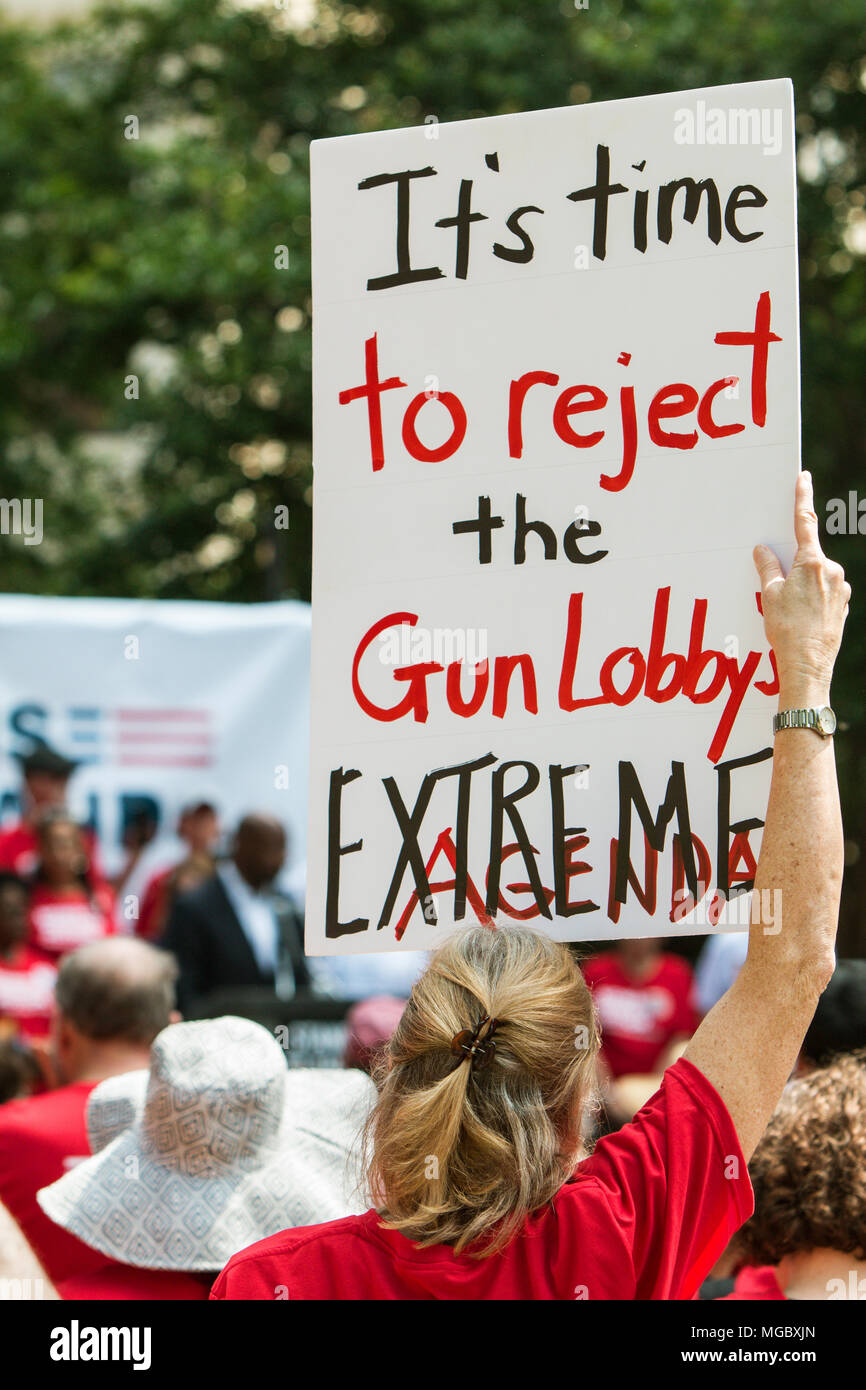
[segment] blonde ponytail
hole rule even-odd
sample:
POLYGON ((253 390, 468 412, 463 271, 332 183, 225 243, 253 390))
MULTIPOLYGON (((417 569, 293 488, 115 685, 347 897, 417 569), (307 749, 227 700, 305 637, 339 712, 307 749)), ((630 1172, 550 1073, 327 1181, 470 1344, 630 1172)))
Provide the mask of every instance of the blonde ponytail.
POLYGON ((579 1152, 581 1114, 593 1088, 598 1039, 591 998, 569 948, 520 924, 501 928, 473 927, 452 938, 439 950, 415 987, 382 1066, 380 1097, 366 1129, 370 1196, 385 1222, 422 1246, 445 1243, 480 1256, 491 1254, 509 1241, 528 1214, 552 1198, 573 1169, 579 1152), (455 1034, 476 1028, 487 1015, 497 1020, 494 1053, 483 1069, 450 1050, 455 1034))

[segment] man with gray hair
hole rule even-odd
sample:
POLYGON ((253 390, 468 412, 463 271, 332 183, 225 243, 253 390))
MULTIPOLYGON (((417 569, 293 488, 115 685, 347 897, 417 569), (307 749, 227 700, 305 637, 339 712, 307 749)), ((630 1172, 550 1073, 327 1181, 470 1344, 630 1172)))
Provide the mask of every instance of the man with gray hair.
POLYGON ((174 1008, 177 967, 172 956, 138 939, 114 937, 92 942, 67 955, 61 962, 56 985, 52 1040, 53 1059, 61 1085, 45 1094, 15 1101, 0 1107, 0 1202, 14 1218, 51 1280, 56 1282, 70 1273, 105 1265, 104 1258, 46 1218, 36 1200, 36 1193, 90 1154, 85 1121, 86 1102, 95 1085, 106 1078, 149 1066, 150 1047, 157 1034, 179 1017, 174 1008))

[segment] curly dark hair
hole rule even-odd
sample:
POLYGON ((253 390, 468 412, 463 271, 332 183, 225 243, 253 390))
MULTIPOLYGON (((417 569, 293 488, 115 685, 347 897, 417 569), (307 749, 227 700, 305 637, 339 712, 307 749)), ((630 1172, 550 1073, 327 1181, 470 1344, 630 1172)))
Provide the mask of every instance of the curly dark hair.
POLYGON ((736 1237, 737 1252, 753 1265, 776 1264, 785 1256, 824 1247, 862 1259, 866 1258, 866 1050, 837 1057, 827 1065, 789 1084, 748 1167, 755 1192, 755 1212, 736 1237))

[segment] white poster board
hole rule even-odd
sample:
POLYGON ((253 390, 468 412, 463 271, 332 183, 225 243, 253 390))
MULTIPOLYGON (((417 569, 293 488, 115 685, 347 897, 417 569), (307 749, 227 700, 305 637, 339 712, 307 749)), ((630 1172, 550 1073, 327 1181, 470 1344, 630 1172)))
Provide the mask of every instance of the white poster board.
POLYGON ((310 609, 300 602, 251 604, 23 596, 0 596, 0 638, 4 655, 0 672, 0 819, 5 824, 17 818, 21 774, 16 757, 44 742, 80 764, 69 783, 71 810, 96 828, 106 869, 116 871, 125 860, 121 842, 125 821, 141 810, 156 820, 157 832, 127 893, 141 890, 148 875, 170 855, 178 810, 186 803, 202 799, 214 802, 227 833, 245 812, 265 811, 280 817, 290 834, 284 884, 302 895, 305 863, 309 687, 310 609))
POLYGON ((762 629, 751 550, 761 540, 791 561, 794 478, 800 466, 793 87, 780 80, 320 141, 312 149, 315 436, 311 785, 306 947, 312 954, 428 947, 478 919, 527 919, 561 939, 595 939, 743 929, 769 784, 775 673, 762 629))

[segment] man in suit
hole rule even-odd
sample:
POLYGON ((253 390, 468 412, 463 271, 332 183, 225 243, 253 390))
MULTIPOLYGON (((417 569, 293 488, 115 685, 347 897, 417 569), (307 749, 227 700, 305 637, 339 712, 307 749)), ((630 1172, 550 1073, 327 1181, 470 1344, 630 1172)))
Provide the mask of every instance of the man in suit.
POLYGON ((282 824, 274 817, 262 814, 245 815, 236 830, 230 859, 220 862, 213 877, 174 901, 161 944, 176 955, 179 967, 178 1003, 182 1010, 223 988, 270 987, 286 997, 310 988, 311 981, 303 950, 303 922, 288 898, 271 887, 285 860, 286 836, 282 824))

